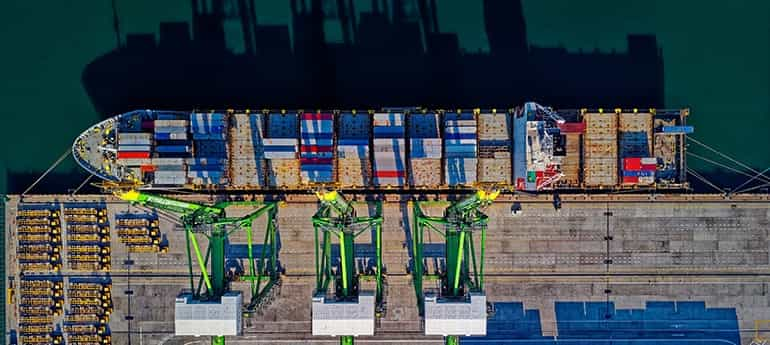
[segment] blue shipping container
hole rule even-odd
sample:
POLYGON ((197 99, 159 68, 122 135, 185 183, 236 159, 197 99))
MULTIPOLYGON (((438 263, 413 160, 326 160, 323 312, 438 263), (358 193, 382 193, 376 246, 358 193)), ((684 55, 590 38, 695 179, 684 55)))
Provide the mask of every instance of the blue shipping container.
POLYGON ((165 153, 185 153, 190 152, 190 147, 188 146, 158 146, 154 149, 158 152, 165 153))
POLYGON ((189 165, 188 168, 189 171, 208 171, 206 170, 213 171, 223 171, 225 166, 221 165, 214 165, 210 164, 208 165, 189 165))
POLYGON ((302 164, 301 167, 301 171, 333 171, 333 165, 329 164, 302 164))
POLYGON ((457 139, 476 139, 476 134, 474 133, 445 133, 444 139, 448 140, 457 139))
POLYGON ((690 134, 694 132, 694 127, 692 126, 663 126, 662 128, 662 132, 664 133, 681 134, 690 134))
POLYGON ((263 147, 265 152, 296 152, 297 150, 296 146, 273 145, 266 145, 264 146, 263 147))
POLYGON ((623 176, 626 177, 650 177, 654 176, 654 171, 641 171, 643 170, 638 171, 634 171, 624 170, 623 172, 623 176))
POLYGON ((354 145, 358 146, 363 145, 367 145, 369 144, 369 140, 365 139, 339 139, 338 141, 338 145, 342 146, 347 145, 354 145))

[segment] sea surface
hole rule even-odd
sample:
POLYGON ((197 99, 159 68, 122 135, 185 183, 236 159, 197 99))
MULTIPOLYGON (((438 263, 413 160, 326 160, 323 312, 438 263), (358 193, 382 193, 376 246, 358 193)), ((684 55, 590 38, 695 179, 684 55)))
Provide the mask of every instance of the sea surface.
MULTIPOLYGON (((528 42, 532 45, 564 47, 570 51, 626 51, 627 34, 654 34, 662 50, 664 67, 665 104, 667 108, 691 107, 689 123, 697 128, 693 137, 759 170, 770 166, 770 0, 697 1, 632 0, 624 1, 523 0, 528 42)), ((0 139, 0 193, 20 187, 7 180, 7 172, 38 172, 46 169, 69 148, 75 136, 105 115, 97 113, 81 82, 81 74, 88 63, 114 49, 127 33, 157 33, 159 22, 191 20, 191 2, 183 0, 115 0, 114 4, 108 0, 44 1, 11 0, 0 3, 0 107, 2 135, 0 139), (116 33, 115 18, 119 25, 116 33)), ((467 52, 483 52, 490 49, 484 28, 482 1, 436 1, 440 32, 457 33, 461 48, 467 52)), ((255 7, 257 22, 261 24, 291 24, 289 1, 256 0, 255 7)), ((237 23, 225 27, 228 48, 237 53, 244 49, 237 23)), ((326 22, 326 40, 340 41, 341 32, 333 22, 326 22)), ((690 159, 690 166, 700 171, 714 171, 710 165, 690 159)), ((70 158, 55 171, 66 173, 78 168, 70 158)), ((372 1, 355 1, 358 13, 371 9, 372 1)), ((327 0, 322 5, 334 7, 336 2, 327 0)), ((608 104, 607 108, 636 106, 608 104)), ((411 7, 416 0, 403 0, 411 7)), ((62 190, 75 187, 71 181, 62 190)))

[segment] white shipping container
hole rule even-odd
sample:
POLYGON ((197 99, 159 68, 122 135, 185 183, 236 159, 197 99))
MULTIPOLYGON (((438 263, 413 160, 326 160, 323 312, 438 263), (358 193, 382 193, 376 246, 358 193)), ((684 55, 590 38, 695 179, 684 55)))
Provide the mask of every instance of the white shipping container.
POLYGON ((152 138, 152 134, 150 133, 119 133, 118 136, 119 141, 124 140, 140 140, 144 139, 148 140, 152 138))
POLYGON ((446 128, 445 126, 445 133, 457 134, 464 133, 476 133, 476 127, 451 127, 447 126, 446 128))
POLYGON ((189 121, 185 120, 155 120, 154 125, 156 127, 186 127, 189 125, 189 121))
POLYGON ((177 165, 181 166, 181 165, 185 164, 185 159, 183 158, 152 158, 152 164, 155 165, 177 165))
POLYGON ((297 157, 297 152, 279 152, 265 151, 264 154, 264 158, 269 159, 296 159, 297 157))
POLYGON ((375 113, 372 118, 376 121, 403 121, 404 119, 404 114, 402 113, 375 113))
POLYGON ((124 166, 132 166, 147 165, 151 164, 151 159, 147 158, 123 158, 116 161, 120 164, 124 166))
POLYGON ((476 125, 476 121, 472 120, 449 120, 445 121, 445 127, 474 127, 474 129, 476 125))
POLYGON ((269 146, 273 145, 276 146, 285 146, 298 145, 298 139, 294 138, 263 138, 262 141, 263 146, 269 146))
POLYGON ((152 144, 150 139, 140 139, 122 138, 118 140, 118 144, 121 145, 144 145, 148 146, 152 144))

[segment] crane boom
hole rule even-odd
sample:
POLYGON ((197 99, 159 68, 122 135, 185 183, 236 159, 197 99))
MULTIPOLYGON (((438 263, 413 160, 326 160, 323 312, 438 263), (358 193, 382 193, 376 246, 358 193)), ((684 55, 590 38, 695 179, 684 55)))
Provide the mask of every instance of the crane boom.
POLYGON ((157 208, 183 214, 188 214, 202 210, 207 214, 222 215, 224 214, 224 209, 201 205, 195 203, 154 195, 140 192, 133 190, 124 192, 117 192, 116 195, 123 200, 130 202, 157 208))

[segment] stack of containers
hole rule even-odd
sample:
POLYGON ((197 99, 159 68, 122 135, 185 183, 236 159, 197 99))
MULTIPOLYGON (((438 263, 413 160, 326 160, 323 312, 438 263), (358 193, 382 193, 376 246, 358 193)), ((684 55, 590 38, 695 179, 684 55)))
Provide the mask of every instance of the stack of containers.
POLYGON ((404 113, 375 113, 373 116, 373 165, 374 185, 379 186, 403 186, 406 180, 405 139, 404 113))
POLYGON ((586 131, 584 139, 583 155, 584 157, 584 182, 586 186, 593 187, 613 187, 617 185, 618 178, 617 159, 618 154, 617 141, 617 130, 618 118, 616 113, 607 113, 600 112, 596 113, 587 113, 583 115, 586 123, 586 131))
POLYGON ((117 158, 122 165, 130 167, 138 167, 144 165, 150 164, 149 160, 151 149, 151 133, 129 133, 119 132, 118 137, 117 158))
POLYGON ((652 151, 652 113, 620 113, 619 118, 619 157, 622 161, 622 185, 650 185, 654 183, 655 177, 656 162, 654 158, 650 158, 652 151))
POLYGON ((334 137, 334 123, 332 113, 304 113, 301 115, 300 128, 301 139, 300 146, 300 176, 302 184, 319 183, 327 183, 334 182, 334 147, 333 143, 334 137))
POLYGON ((299 150, 298 139, 299 135, 298 126, 298 114, 288 114, 274 113, 269 116, 267 120, 267 128, 266 137, 263 141, 264 156, 267 161, 266 165, 267 169, 267 182, 269 186, 276 187, 294 187, 299 185, 299 172, 300 164, 297 158, 299 150))
POLYGON ((467 185, 473 185, 477 180, 477 128, 473 113, 467 112, 462 113, 446 113, 445 118, 444 139, 446 164, 445 165, 445 177, 446 183, 450 186, 467 185))
POLYGON ((341 113, 339 119, 337 150, 338 178, 340 184, 344 187, 363 187, 371 184, 371 164, 369 158, 369 147, 371 127, 371 116, 367 113, 360 114, 348 113, 341 113))
POLYGON ((510 132, 511 134, 510 119, 506 113, 500 114, 494 113, 482 113, 478 115, 478 137, 479 141, 478 174, 478 181, 484 183, 499 183, 511 185, 511 149, 510 132))
POLYGON ((190 117, 192 136, 194 143, 194 157, 188 159, 187 172, 187 176, 194 185, 221 185, 227 183, 226 173, 228 152, 227 151, 227 118, 225 114, 221 113, 191 113, 190 117))
POLYGON ((235 114, 231 117, 232 127, 230 128, 231 176, 231 183, 234 188, 248 188, 261 187, 264 182, 264 155, 262 143, 263 123, 263 114, 258 113, 256 114, 235 114))
POLYGON ((157 117, 152 125, 154 133, 156 157, 152 159, 151 165, 141 167, 144 173, 154 172, 154 178, 153 183, 159 185, 182 185, 186 184, 186 180, 184 164, 184 158, 189 157, 192 150, 188 136, 189 128, 189 121, 173 114, 157 114, 157 117))
POLYGON ((441 174, 442 142, 440 136, 440 129, 439 114, 431 112, 424 114, 410 114, 408 119, 410 144, 410 173, 409 175, 410 185, 417 187, 433 187, 441 185, 441 174))
POLYGON ((585 131, 585 122, 573 122, 561 124, 559 126, 561 132, 565 138, 565 155, 562 161, 561 170, 564 175, 560 181, 562 184, 573 187, 576 187, 580 185, 580 170, 581 142, 582 136, 585 131))
POLYGON ((652 185, 655 181, 655 173, 657 166, 655 157, 635 157, 631 158, 623 158, 623 167, 622 172, 623 176, 622 181, 622 185, 652 185))
POLYGON ((674 118, 661 118, 656 116, 654 119, 654 128, 662 130, 660 132, 656 131, 654 135, 654 156, 659 164, 656 174, 656 181, 662 183, 668 183, 675 182, 678 174, 677 169, 678 156, 679 148, 682 144, 684 139, 684 135, 672 135, 662 131, 663 128, 675 126, 678 120, 674 118))

